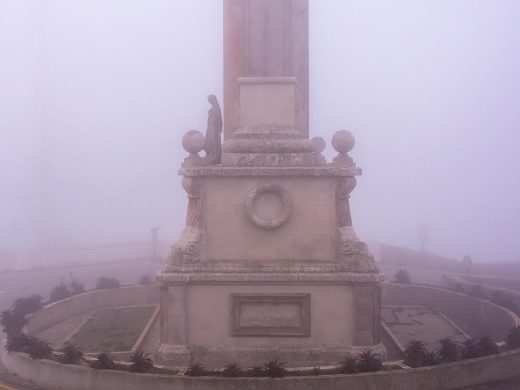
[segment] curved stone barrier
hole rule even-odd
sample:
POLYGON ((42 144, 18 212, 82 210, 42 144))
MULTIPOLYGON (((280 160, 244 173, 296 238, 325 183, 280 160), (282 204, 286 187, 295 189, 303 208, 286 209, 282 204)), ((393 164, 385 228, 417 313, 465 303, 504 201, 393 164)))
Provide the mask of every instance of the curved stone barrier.
POLYGON ((520 318, 513 312, 496 304, 461 293, 454 292, 449 290, 428 286, 385 283, 382 287, 382 304, 392 306, 421 306, 436 307, 472 336, 483 335, 488 335, 498 340, 503 340, 511 328, 520 325, 520 318))
POLYGON ((133 305, 155 304, 159 304, 159 289, 157 285, 152 284, 148 285, 143 285, 123 287, 112 289, 106 289, 94 290, 70 297, 64 300, 50 304, 35 313, 30 317, 26 326, 26 330, 28 334, 34 334, 51 326, 75 316, 87 313, 98 308, 133 305))
POLYGON ((488 384, 501 380, 517 377, 520 364, 520 349, 491 356, 438 366, 421 368, 352 375, 330 375, 306 377, 289 377, 280 379, 260 378, 222 378, 214 377, 200 378, 147 374, 136 374, 120 371, 105 370, 101 371, 78 365, 64 365, 48 360, 32 360, 26 353, 8 353, 2 344, 0 355, 2 362, 8 370, 23 378, 43 386, 54 389, 81 390, 210 390, 218 389, 223 390, 342 390, 346 389, 367 390, 449 390, 488 384))

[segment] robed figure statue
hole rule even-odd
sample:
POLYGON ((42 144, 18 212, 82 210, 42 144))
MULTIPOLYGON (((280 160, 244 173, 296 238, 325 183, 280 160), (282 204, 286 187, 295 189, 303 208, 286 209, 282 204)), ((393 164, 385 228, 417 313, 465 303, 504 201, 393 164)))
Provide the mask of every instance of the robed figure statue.
POLYGON ((220 106, 215 95, 208 95, 208 101, 212 106, 208 113, 208 123, 205 138, 205 150, 206 154, 205 159, 205 163, 209 165, 216 164, 220 164, 221 160, 221 136, 223 125, 222 115, 220 106))

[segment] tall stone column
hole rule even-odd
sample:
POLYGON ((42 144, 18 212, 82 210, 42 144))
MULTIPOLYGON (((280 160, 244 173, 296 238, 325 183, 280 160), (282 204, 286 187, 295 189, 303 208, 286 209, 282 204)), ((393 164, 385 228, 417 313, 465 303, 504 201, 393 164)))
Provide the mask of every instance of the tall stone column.
POLYGON ((295 78, 295 127, 307 138, 309 133, 309 55, 308 48, 309 38, 308 19, 309 13, 308 0, 224 0, 224 136, 227 140, 240 126, 240 78, 295 78))

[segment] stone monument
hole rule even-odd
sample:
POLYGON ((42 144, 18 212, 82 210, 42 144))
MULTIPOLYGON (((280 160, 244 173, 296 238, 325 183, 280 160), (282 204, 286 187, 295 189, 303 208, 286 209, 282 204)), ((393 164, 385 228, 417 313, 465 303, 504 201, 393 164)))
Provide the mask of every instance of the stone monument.
POLYGON ((277 358, 292 366, 311 366, 337 362, 348 353, 358 353, 369 348, 378 352, 384 352, 379 337, 380 313, 380 283, 383 278, 377 269, 365 243, 359 240, 352 226, 349 198, 356 185, 356 177, 362 173, 349 155, 355 144, 354 136, 348 131, 338 131, 332 139, 332 145, 339 154, 329 164, 322 155, 326 143, 320 137, 309 140, 306 127, 308 122, 308 0, 225 0, 225 139, 220 157, 209 162, 199 155, 208 142, 200 131, 190 131, 183 137, 183 146, 189 154, 179 171, 188 199, 186 225, 158 278, 161 290, 159 358, 165 363, 181 365, 200 363, 208 367, 218 367, 235 362, 249 367, 277 358))

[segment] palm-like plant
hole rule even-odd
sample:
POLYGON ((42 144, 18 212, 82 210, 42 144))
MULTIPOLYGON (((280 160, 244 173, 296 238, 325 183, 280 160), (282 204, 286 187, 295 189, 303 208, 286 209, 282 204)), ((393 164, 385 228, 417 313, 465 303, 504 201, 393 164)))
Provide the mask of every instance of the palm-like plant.
POLYGON ((371 350, 367 350, 360 354, 358 358, 358 366, 361 372, 371 372, 380 371, 382 368, 382 361, 380 357, 371 350))
POLYGON ((285 364, 277 360, 272 360, 265 364, 264 368, 266 376, 267 376, 271 378, 279 378, 285 376, 287 372, 285 368, 283 367, 284 365, 285 364))
POLYGON ((111 369, 115 369, 116 367, 114 362, 108 353, 101 353, 96 356, 96 361, 92 362, 91 365, 92 368, 100 370, 111 369))
POLYGON ((426 356, 428 352, 425 345, 423 341, 417 340, 411 340, 405 347, 404 353, 405 355, 405 364, 411 367, 420 367, 424 365, 426 360, 426 356))
POLYGON ((459 345, 450 337, 448 337, 443 339, 439 340, 440 347, 437 352, 439 358, 442 363, 454 362, 458 360, 459 356, 459 345))
POLYGON ((357 359, 348 354, 343 361, 340 362, 340 372, 343 374, 351 374, 359 372, 358 364, 357 363, 357 359))
POLYGON ((62 350, 63 354, 60 359, 61 363, 66 364, 76 364, 80 362, 83 357, 83 353, 77 345, 73 344, 70 344, 65 346, 62 350))
POLYGON ((136 351, 132 356, 130 360, 132 364, 130 367, 130 371, 136 373, 145 373, 150 371, 153 367, 153 362, 148 353, 140 351, 136 351))
POLYGON ((2 326, 4 331, 8 336, 13 335, 19 334, 26 323, 25 315, 19 312, 15 312, 12 308, 8 310, 1 311, 0 318, 0 323, 2 326))

